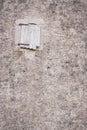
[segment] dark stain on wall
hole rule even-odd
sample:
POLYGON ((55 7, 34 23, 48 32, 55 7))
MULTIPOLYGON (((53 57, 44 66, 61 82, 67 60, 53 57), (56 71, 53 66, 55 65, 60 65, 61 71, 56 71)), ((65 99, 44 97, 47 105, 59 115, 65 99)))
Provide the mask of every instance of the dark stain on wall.
POLYGON ((2 10, 3 6, 4 0, 0 0, 0 12, 2 10))

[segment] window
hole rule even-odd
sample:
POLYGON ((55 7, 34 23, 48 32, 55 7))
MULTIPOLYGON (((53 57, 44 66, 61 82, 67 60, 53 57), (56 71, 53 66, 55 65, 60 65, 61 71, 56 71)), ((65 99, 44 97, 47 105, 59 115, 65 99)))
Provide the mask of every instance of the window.
POLYGON ((40 47, 40 36, 41 32, 40 34, 41 21, 39 20, 40 21, 34 20, 17 20, 16 23, 16 32, 15 39, 16 43, 19 47, 26 48, 35 49, 40 47))

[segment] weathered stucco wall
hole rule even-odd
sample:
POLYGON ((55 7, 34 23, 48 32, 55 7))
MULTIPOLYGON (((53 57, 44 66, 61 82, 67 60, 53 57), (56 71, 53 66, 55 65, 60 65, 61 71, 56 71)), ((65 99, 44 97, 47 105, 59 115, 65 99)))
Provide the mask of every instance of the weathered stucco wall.
POLYGON ((0 130, 87 130, 87 53, 86 55, 87 47, 87 0, 0 0, 0 130), (42 41, 43 45, 43 50, 37 51, 36 52, 26 50, 22 51, 15 50, 15 20, 20 19, 29 18, 42 18, 44 21, 44 25, 43 32, 44 40, 42 41))

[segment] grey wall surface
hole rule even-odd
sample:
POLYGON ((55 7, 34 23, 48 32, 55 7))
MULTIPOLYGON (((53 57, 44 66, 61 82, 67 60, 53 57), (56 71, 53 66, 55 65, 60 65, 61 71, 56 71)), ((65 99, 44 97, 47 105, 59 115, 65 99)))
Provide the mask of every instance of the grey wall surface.
POLYGON ((85 0, 0 0, 0 130, 87 130, 87 1, 85 0), (27 18, 32 18, 40 19, 40 18, 44 20, 43 35, 43 40, 41 41, 43 45, 43 49, 38 51, 26 50, 19 50, 15 49, 15 21, 18 19, 24 19, 27 18))

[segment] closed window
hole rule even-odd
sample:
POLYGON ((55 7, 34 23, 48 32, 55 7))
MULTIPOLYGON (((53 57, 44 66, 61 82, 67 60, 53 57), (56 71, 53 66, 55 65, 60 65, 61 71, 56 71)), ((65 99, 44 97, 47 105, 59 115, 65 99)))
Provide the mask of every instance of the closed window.
POLYGON ((31 22, 22 20, 23 21, 18 21, 16 28, 16 42, 18 45, 19 46, 23 48, 27 48, 34 49, 39 48, 40 44, 40 23, 35 22, 31 22))

